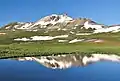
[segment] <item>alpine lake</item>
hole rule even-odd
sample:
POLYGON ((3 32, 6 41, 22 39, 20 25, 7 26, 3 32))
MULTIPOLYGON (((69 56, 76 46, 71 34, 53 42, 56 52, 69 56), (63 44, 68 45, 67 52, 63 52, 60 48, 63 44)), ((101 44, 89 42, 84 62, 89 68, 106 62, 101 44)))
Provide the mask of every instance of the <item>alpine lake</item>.
POLYGON ((81 56, 80 54, 78 55, 63 55, 51 56, 33 57, 23 57, 19 58, 3 59, 0 60, 0 81, 120 81, 120 61, 119 57, 118 57, 114 55, 111 56, 105 55, 100 56, 100 54, 98 55, 94 54, 90 56, 81 56))

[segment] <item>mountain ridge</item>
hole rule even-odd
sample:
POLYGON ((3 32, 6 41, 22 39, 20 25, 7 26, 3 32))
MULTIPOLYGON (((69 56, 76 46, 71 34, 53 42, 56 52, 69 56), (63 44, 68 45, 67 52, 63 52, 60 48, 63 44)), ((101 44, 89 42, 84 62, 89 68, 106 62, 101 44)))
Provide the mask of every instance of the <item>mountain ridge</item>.
POLYGON ((115 31, 117 31, 115 32, 120 31, 120 25, 113 25, 109 26, 102 24, 100 24, 90 19, 86 18, 77 18, 75 19, 71 17, 66 14, 59 15, 55 14, 51 14, 53 15, 49 15, 42 18, 35 22, 16 22, 10 23, 2 27, 3 29, 12 30, 20 29, 21 30, 34 31, 38 31, 42 29, 45 29, 46 31, 53 30, 59 30, 57 31, 61 30, 65 31, 70 30, 75 30, 76 28, 77 32, 79 29, 79 31, 84 28, 85 29, 87 30, 90 29, 95 33, 111 32, 115 31), (107 32, 106 30, 107 28, 107 32))

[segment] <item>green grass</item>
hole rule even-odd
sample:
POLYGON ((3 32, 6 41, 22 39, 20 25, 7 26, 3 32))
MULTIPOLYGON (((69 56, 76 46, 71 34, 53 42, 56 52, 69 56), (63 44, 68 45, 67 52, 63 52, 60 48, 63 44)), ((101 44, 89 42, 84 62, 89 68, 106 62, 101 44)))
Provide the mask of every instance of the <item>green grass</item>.
POLYGON ((100 44, 88 43, 84 43, 68 44, 49 44, 51 43, 45 44, 34 43, 32 44, 17 44, 5 45, 1 45, 0 48, 1 50, 0 51, 2 55, 0 57, 8 57, 21 56, 19 57, 23 56, 27 56, 42 55, 50 55, 55 54, 53 55, 62 54, 75 54, 73 53, 77 54, 75 53, 84 54, 100 53, 103 54, 103 53, 108 54, 116 54, 120 55, 120 46, 118 45, 108 44, 110 45, 104 44, 100 44))
POLYGON ((115 45, 111 44, 112 45, 108 44, 110 45, 104 44, 100 45, 102 44, 88 43, 77 43, 75 44, 25 44, 11 45, 10 48, 14 48, 12 47, 16 48, 16 47, 20 48, 24 48, 26 50, 33 52, 38 50, 42 52, 75 52, 77 51, 82 52, 94 52, 98 51, 105 52, 120 52, 120 46, 119 45, 115 45))
MULTIPOLYGON (((71 40, 75 38, 79 38, 79 39, 83 38, 88 39, 101 39, 105 41, 102 43, 84 42, 71 44, 67 43, 60 43, 56 42, 57 38, 56 40, 48 41, 44 41, 28 42, 17 42, 13 41, 14 38, 31 37, 31 36, 40 35, 49 35, 49 33, 44 34, 41 32, 33 32, 17 31, 14 32, 10 31, 3 31, 3 30, 0 32, 5 32, 8 34, 4 35, 0 35, 0 58, 11 57, 18 57, 27 56, 44 55, 50 55, 55 54, 53 55, 62 54, 72 54, 76 53, 83 54, 100 53, 112 54, 116 54, 120 55, 120 33, 109 33, 95 34, 87 36, 79 36, 71 35, 67 38, 65 39, 71 40)), ((60 35, 56 32, 51 32, 55 35, 60 35)), ((51 33, 50 35, 52 35, 51 33)), ((64 33, 65 35, 65 32, 64 33)))

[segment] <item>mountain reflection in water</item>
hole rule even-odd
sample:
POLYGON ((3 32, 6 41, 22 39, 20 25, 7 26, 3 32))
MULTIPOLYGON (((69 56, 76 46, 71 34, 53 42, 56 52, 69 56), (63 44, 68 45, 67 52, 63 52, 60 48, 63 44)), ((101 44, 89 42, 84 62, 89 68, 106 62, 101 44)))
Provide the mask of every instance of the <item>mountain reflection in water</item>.
POLYGON ((51 56, 47 56, 35 57, 31 57, 17 58, 17 60, 22 61, 28 60, 31 61, 35 61, 49 68, 56 69, 64 69, 69 68, 73 66, 77 67, 81 66, 85 66, 91 63, 93 63, 99 61, 107 60, 109 61, 120 62, 120 57, 116 55, 99 54, 84 55, 79 54, 77 55, 65 55, 51 56))

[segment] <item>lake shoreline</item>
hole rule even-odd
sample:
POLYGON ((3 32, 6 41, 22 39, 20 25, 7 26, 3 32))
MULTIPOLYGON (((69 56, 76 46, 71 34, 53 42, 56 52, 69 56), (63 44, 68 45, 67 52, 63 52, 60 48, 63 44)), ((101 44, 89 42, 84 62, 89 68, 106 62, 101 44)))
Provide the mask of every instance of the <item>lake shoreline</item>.
POLYGON ((65 52, 38 52, 28 53, 30 52, 22 53, 19 52, 19 53, 16 52, 12 54, 7 54, 9 55, 5 54, 1 54, 0 57, 0 59, 5 59, 12 58, 25 57, 30 57, 43 56, 51 56, 64 55, 74 55, 79 54, 77 55, 81 55, 85 56, 83 55, 91 56, 93 54, 101 54, 112 55, 116 55, 120 56, 120 53, 116 53, 106 52, 80 52, 76 51, 78 52, 69 52, 71 53, 65 52))

